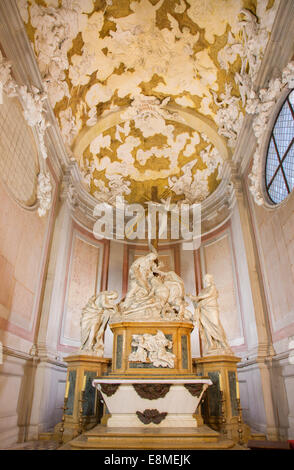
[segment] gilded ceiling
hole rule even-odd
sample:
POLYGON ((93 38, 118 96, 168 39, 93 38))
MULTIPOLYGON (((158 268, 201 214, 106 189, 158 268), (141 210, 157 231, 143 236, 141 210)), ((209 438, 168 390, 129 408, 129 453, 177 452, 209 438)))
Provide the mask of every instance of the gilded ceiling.
POLYGON ((202 201, 215 190, 220 182, 224 154, 215 136, 225 139, 227 147, 233 152, 246 109, 250 104, 252 90, 269 36, 279 1, 273 0, 16 0, 35 53, 44 85, 59 123, 62 135, 69 152, 77 159, 87 189, 99 200, 113 203, 116 195, 122 195, 130 202, 143 202, 151 196, 151 186, 158 186, 160 199, 184 200, 190 203, 202 201), (183 110, 205 122, 212 131, 206 132, 183 117, 183 110))

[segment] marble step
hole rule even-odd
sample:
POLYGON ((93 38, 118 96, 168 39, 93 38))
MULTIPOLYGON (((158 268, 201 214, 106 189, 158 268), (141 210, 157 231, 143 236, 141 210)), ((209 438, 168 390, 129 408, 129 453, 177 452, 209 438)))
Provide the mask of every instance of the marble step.
POLYGON ((234 447, 234 441, 227 439, 222 439, 221 434, 204 425, 196 428, 112 428, 99 425, 93 429, 74 439, 68 443, 71 449, 145 449, 227 449, 234 447))

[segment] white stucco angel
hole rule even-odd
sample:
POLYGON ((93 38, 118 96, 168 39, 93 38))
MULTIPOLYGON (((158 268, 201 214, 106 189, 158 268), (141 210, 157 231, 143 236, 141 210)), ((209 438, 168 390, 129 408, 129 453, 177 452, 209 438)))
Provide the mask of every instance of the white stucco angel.
POLYGON ((189 295, 189 296, 193 302, 195 309, 195 318, 196 324, 199 328, 203 349, 203 356, 212 355, 234 355, 227 341, 225 332, 220 321, 218 300, 218 292, 215 285, 213 276, 207 273, 204 277, 204 287, 198 296, 189 295))
POLYGON ((81 329, 81 345, 80 350, 85 353, 93 353, 99 357, 103 357, 104 347, 104 337, 107 324, 111 315, 117 313, 117 307, 114 303, 118 296, 117 292, 113 291, 103 291, 91 297, 82 311, 80 323, 81 329))

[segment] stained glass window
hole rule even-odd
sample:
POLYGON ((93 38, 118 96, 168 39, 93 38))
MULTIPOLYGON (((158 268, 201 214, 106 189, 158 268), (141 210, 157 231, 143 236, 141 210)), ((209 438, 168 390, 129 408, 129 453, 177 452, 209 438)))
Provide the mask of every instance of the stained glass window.
POLYGON ((291 192, 294 186, 294 90, 292 90, 287 97, 279 113, 272 131, 266 159, 265 176, 265 184, 268 196, 273 204, 277 204, 283 201, 291 192))

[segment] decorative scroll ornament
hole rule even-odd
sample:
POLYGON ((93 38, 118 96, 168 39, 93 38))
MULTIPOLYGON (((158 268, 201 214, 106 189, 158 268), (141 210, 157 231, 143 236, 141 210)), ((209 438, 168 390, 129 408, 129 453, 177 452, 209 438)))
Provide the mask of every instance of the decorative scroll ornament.
POLYGON ((120 384, 110 384, 102 383, 100 386, 102 393, 109 397, 115 394, 118 389, 120 384))
POLYGON ((77 133, 77 129, 76 120, 72 113, 72 109, 68 107, 65 111, 61 111, 59 116, 60 120, 61 133, 64 140, 67 145, 69 146, 72 144, 73 140, 77 133))
POLYGON ((18 86, 14 80, 12 79, 11 72, 12 63, 4 58, 1 53, 1 50, 0 52, 0 83, 2 87, 2 90, 6 93, 9 98, 17 96, 17 90, 18 86))
MULTIPOLYGON (((220 177, 223 161, 221 156, 218 150, 210 144, 205 149, 200 152, 200 156, 206 165, 206 169, 198 170, 193 174, 192 172, 193 168, 197 163, 198 159, 189 162, 181 168, 182 174, 180 177, 173 176, 168 178, 169 188, 178 195, 184 195, 185 199, 179 203, 182 204, 193 204, 198 203, 207 198, 209 194, 208 177, 218 168, 218 177, 220 177)), ((204 141, 208 141, 206 134, 200 134, 204 141)))
POLYGON ((143 412, 137 411, 136 413, 138 417, 142 423, 147 425, 151 423, 158 424, 160 424, 166 417, 168 413, 164 412, 160 413, 158 410, 154 409, 148 409, 143 412))
POLYGON ((41 155, 45 160, 47 157, 47 150, 44 141, 44 135, 46 130, 50 124, 46 121, 44 103, 47 97, 45 93, 41 92, 36 87, 32 87, 32 92, 27 91, 27 86, 19 86, 12 77, 11 72, 12 64, 4 58, 0 51, 0 83, 2 86, 3 90, 9 98, 18 97, 22 105, 24 113, 23 114, 28 125, 36 130, 39 140, 39 146, 41 155))
MULTIPOLYGON (((11 70, 12 64, 4 58, 0 51, 0 83, 2 86, 3 90, 9 98, 17 97, 21 103, 23 108, 23 116, 29 126, 35 130, 38 138, 39 148, 41 155, 45 160, 48 156, 44 138, 46 130, 50 125, 45 116, 44 102, 47 97, 45 93, 41 92, 36 87, 32 87, 32 92, 28 91, 27 86, 20 86, 16 83, 11 74, 11 70)), ((38 177, 37 197, 40 205, 38 211, 39 216, 44 216, 51 206, 51 195, 52 187, 50 180, 49 174, 41 172, 38 177)))
POLYGON ((176 112, 172 112, 164 108, 170 100, 170 96, 166 98, 161 102, 156 98, 152 96, 142 96, 140 95, 135 97, 130 106, 121 116, 123 120, 134 120, 136 127, 141 130, 145 138, 149 137, 155 134, 163 132, 166 127, 166 123, 165 120, 177 120, 184 121, 176 112))
POLYGON ((228 139, 228 145, 231 147, 235 147, 238 135, 241 129, 243 122, 244 117, 240 109, 240 98, 232 95, 232 86, 227 84, 225 86, 225 93, 220 94, 220 101, 216 96, 215 92, 212 92, 214 97, 214 102, 220 108, 216 115, 216 123, 218 126, 218 133, 222 135, 228 139))
POLYGON ((281 95, 282 90, 286 87, 290 89, 294 87, 294 61, 288 64, 283 71, 280 78, 271 79, 267 87, 260 90, 254 101, 254 106, 252 106, 252 114, 256 114, 253 121, 253 128, 257 141, 257 147, 253 159, 253 165, 251 173, 249 176, 251 183, 250 190, 257 205, 263 205, 265 201, 262 192, 261 184, 263 171, 263 162, 262 147, 264 136, 267 131, 268 124, 274 108, 281 95))
POLYGON ((269 37, 269 30, 267 26, 262 24, 262 18, 258 19, 253 13, 246 9, 239 11, 243 18, 239 23, 241 40, 229 33, 227 45, 219 51, 218 58, 221 68, 228 71, 230 64, 234 63, 238 56, 241 58, 241 68, 240 73, 235 73, 235 81, 239 89, 240 94, 240 98, 232 94, 232 85, 226 85, 225 92, 220 95, 220 101, 213 91, 214 101, 219 109, 216 114, 216 122, 219 128, 218 133, 228 139, 228 145, 232 148, 236 147, 237 138, 242 126, 244 117, 242 106, 248 114, 255 111, 254 102, 255 97, 254 86, 264 53, 269 37))
POLYGON ((51 206, 52 185, 50 180, 50 176, 47 172, 45 173, 41 172, 38 176, 37 198, 39 202, 39 204, 38 213, 40 217, 44 216, 49 210, 51 206))
POLYGON ((171 385, 172 384, 133 384, 133 386, 138 395, 142 398, 152 400, 165 397, 168 392, 169 392, 171 385))
POLYGON ((46 94, 39 91, 36 87, 32 87, 32 93, 28 91, 26 86, 18 86, 18 92, 24 111, 24 117, 28 125, 36 130, 38 135, 40 152, 43 158, 46 159, 48 155, 44 140, 45 132, 50 124, 46 120, 45 115, 44 102, 47 98, 46 94))
POLYGON ((203 388, 203 384, 184 384, 185 387, 189 392, 192 396, 196 396, 198 399, 200 396, 203 388))

